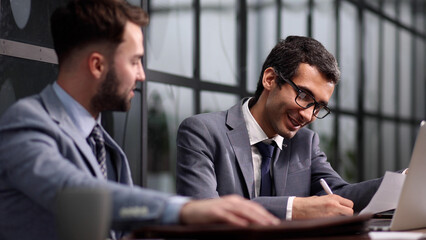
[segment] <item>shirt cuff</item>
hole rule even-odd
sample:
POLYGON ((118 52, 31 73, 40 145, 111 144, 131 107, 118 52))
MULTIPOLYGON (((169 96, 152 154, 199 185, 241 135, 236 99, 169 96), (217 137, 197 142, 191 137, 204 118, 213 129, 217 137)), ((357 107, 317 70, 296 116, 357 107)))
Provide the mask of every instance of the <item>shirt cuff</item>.
POLYGON ((174 196, 170 198, 162 216, 161 221, 164 224, 175 224, 179 223, 179 215, 180 211, 184 204, 185 204, 191 200, 189 199, 191 198, 178 196, 174 196))
POLYGON ((293 196, 289 197, 288 198, 287 204, 286 215, 286 220, 292 220, 292 213, 293 201, 295 197, 293 196))

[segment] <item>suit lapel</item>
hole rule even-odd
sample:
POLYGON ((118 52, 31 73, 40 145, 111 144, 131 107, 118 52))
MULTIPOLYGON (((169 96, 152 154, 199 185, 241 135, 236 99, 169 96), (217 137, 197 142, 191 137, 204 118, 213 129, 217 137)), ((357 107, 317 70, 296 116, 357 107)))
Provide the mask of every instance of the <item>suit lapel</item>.
POLYGON ((239 104, 237 104, 228 110, 226 120, 227 127, 231 130, 227 134, 228 138, 233 149, 235 154, 236 159, 236 163, 239 167, 242 173, 244 180, 245 185, 247 189, 250 199, 254 197, 254 177, 251 150, 248 134, 244 119, 241 108, 243 102, 247 99, 243 99, 239 104))
MULTIPOLYGON (((288 170, 290 158, 290 153, 291 145, 290 147, 291 142, 287 139, 284 139, 282 149, 280 153, 275 156, 273 169, 274 183, 275 188, 276 196, 284 196, 287 180, 288 170)), ((280 151, 279 148, 278 151, 280 151)))
POLYGON ((117 170, 117 181, 121 183, 124 183, 128 185, 133 185, 131 177, 130 168, 124 152, 123 151, 113 139, 105 130, 101 125, 101 127, 104 135, 105 143, 108 146, 113 150, 113 153, 111 153, 111 157, 114 157, 117 170))
MULTIPOLYGON (((68 114, 62 105, 59 99, 56 95, 51 85, 49 85, 42 91, 40 95, 45 106, 48 112, 51 117, 58 125, 62 130, 64 134, 68 135, 73 141, 75 145, 80 151, 82 155, 86 158, 88 164, 91 168, 91 174, 94 173, 97 178, 103 179, 103 176, 101 172, 96 159, 90 146, 87 144, 86 139, 81 136, 72 121, 69 117, 68 114)), ((78 161, 76 158, 74 161, 78 161)))

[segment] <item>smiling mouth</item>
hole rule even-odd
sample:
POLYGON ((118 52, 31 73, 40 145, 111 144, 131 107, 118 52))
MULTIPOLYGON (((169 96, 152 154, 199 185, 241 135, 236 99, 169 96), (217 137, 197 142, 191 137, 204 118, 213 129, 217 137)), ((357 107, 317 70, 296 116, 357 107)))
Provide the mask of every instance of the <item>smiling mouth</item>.
POLYGON ((288 118, 290 122, 292 125, 293 130, 296 130, 302 127, 303 125, 303 124, 299 122, 294 118, 292 116, 288 115, 288 118))

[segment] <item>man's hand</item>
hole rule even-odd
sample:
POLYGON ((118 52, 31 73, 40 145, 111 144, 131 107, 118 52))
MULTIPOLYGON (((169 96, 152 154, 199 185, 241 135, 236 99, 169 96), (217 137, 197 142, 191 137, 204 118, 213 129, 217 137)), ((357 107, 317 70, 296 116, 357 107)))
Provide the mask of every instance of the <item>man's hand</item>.
POLYGON ((233 195, 215 199, 199 200, 190 201, 182 207, 180 214, 181 223, 188 224, 225 223, 240 226, 248 226, 249 224, 270 225, 276 225, 280 223, 280 220, 271 214, 260 205, 254 202, 245 199, 237 195, 233 195))
POLYGON ((338 195, 331 194, 331 195, 320 196, 304 197, 298 197, 294 198, 293 204, 292 215, 292 219, 308 219, 324 217, 339 216, 344 215, 349 216, 353 215, 353 202, 338 195))

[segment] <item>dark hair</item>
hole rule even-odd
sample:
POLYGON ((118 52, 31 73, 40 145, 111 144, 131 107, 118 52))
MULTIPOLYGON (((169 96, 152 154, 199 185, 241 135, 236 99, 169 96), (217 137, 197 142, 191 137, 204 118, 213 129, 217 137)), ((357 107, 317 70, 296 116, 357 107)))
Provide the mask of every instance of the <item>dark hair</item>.
MULTIPOLYGON (((340 73, 337 62, 333 55, 327 51, 323 45, 313 38, 297 36, 288 36, 285 40, 281 40, 271 51, 265 61, 262 68, 259 79, 256 92, 253 100, 253 104, 258 100, 264 89, 262 82, 264 72, 267 68, 272 67, 277 71, 285 78, 291 80, 296 76, 300 63, 306 63, 317 68, 327 79, 327 80, 336 84, 338 83, 340 77, 340 73)), ((283 79, 276 77, 277 86, 281 86, 285 83, 283 79)))
POLYGON ((110 43, 114 51, 118 45, 122 40, 125 25, 128 20, 140 26, 147 26, 149 19, 147 13, 139 7, 131 5, 123 0, 71 0, 66 6, 56 9, 51 16, 51 29, 55 51, 58 57, 59 64, 61 64, 68 55, 74 50, 93 43, 110 43))

